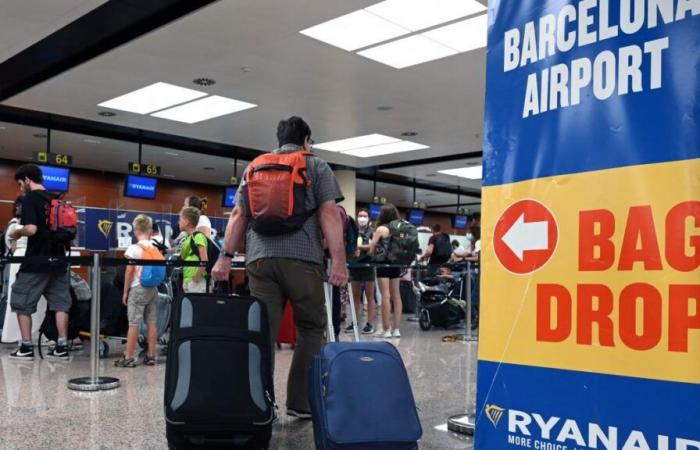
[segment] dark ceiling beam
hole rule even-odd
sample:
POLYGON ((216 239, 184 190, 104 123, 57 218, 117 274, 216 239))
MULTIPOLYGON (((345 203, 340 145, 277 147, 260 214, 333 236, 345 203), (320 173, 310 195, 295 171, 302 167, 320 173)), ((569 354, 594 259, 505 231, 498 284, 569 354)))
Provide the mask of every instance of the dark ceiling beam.
MULTIPOLYGON (((207 155, 250 161, 264 152, 250 148, 151 131, 95 121, 0 105, 0 122, 6 122, 45 129, 49 129, 104 138, 136 143, 140 141, 145 145, 149 145, 192 152, 207 155)), ((451 194, 459 194, 466 198, 481 198, 481 190, 471 188, 459 188, 445 184, 423 181, 415 181, 411 178, 372 170, 357 169, 357 179, 409 187, 414 186, 418 189, 451 194)), ((346 166, 331 164, 333 170, 356 170, 346 166)))
POLYGON ((175 149, 208 155, 240 159, 249 161, 264 152, 250 148, 168 134, 94 121, 0 105, 0 121, 35 127, 62 131, 136 143, 140 140, 143 144, 175 149))
POLYGON ((0 101, 7 99, 89 60, 184 16, 217 0, 118 0, 105 3, 3 62, 0 66, 0 101))
POLYGON ((481 205, 481 202, 476 202, 474 203, 447 204, 437 205, 429 205, 428 204, 427 209, 448 208, 452 208, 471 206, 477 206, 481 205))
POLYGON ((481 192, 479 189, 465 188, 458 188, 437 183, 418 181, 411 178, 401 176, 382 172, 372 173, 363 173, 358 171, 356 174, 357 179, 372 181, 379 183, 392 184, 407 187, 414 187, 418 189, 451 194, 460 195, 464 197, 481 198, 481 192))
MULTIPOLYGON (((461 153, 416 160, 404 161, 401 162, 384 164, 376 166, 376 170, 388 170, 407 167, 421 166, 425 165, 442 163, 465 159, 479 158, 483 157, 483 151, 474 151, 476 152, 461 153)), ((365 170, 364 172, 373 171, 374 167, 365 170)))

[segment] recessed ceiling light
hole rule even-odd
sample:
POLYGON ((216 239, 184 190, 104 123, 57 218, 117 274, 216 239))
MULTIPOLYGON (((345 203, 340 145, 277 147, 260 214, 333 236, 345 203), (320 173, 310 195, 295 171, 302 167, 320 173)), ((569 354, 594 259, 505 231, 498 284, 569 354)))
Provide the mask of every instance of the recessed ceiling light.
POLYGON ((407 34, 411 31, 364 10, 359 10, 300 31, 300 33, 347 51, 352 51, 407 34))
POLYGON ((378 134, 370 134, 351 138, 313 145, 315 148, 328 151, 341 152, 373 146, 400 142, 400 139, 395 138, 378 134))
POLYGON ((164 153, 167 155, 172 156, 179 156, 179 154, 174 152, 165 151, 164 153))
POLYGON ((152 116, 191 124, 256 107, 258 105, 216 95, 188 103, 153 114, 152 116))
POLYGON ((401 133, 401 136, 406 137, 413 137, 417 135, 419 133, 412 131, 408 131, 401 133))
POLYGON ((385 155, 404 152, 427 149, 429 146, 408 141, 400 141, 398 142, 361 148, 343 152, 343 154, 364 158, 380 156, 385 155))
POLYGON ((486 10, 485 6, 475 0, 386 0, 365 9, 365 10, 412 31, 416 31, 457 19, 486 10))
POLYGON ((217 82, 213 79, 209 78, 197 78, 193 80, 193 84, 200 86, 210 86, 215 84, 217 82))
POLYGON ((488 14, 482 15, 439 28, 423 33, 422 35, 459 52, 465 52, 487 46, 488 24, 488 14))
POLYGON ((161 82, 158 82, 153 84, 101 103, 97 106, 142 114, 146 114, 206 96, 206 93, 161 82))
POLYGON ((400 69, 457 54, 457 51, 429 39, 421 35, 416 35, 367 49, 357 53, 360 55, 395 68, 400 69))
POLYGON ((102 111, 97 114, 103 117, 112 117, 116 116, 116 113, 108 111, 102 111))
POLYGON ((477 180, 482 179, 483 173, 483 165, 474 166, 443 170, 439 171, 440 173, 457 177, 469 179, 473 180, 477 180))
POLYGON ((101 141, 96 140, 94 139, 87 138, 83 139, 83 142, 93 144, 101 144, 101 141))
POLYGON ((383 105, 382 106, 378 106, 377 109, 379 111, 388 111, 393 110, 393 106, 383 105))
POLYGON ((32 135, 34 136, 32 137, 43 139, 43 138, 47 138, 47 135, 42 133, 37 133, 32 135))

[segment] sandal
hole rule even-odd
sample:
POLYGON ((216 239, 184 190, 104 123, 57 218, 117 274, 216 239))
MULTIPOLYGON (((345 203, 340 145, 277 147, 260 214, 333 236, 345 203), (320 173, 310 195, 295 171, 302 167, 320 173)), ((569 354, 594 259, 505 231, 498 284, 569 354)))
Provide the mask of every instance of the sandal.
POLYGON ((115 367, 132 368, 136 367, 136 364, 134 358, 130 358, 122 357, 121 359, 117 360, 114 361, 114 363, 115 367))
POLYGON ((155 357, 147 356, 146 355, 143 359, 143 364, 149 366, 155 366, 156 364, 156 362, 155 357))

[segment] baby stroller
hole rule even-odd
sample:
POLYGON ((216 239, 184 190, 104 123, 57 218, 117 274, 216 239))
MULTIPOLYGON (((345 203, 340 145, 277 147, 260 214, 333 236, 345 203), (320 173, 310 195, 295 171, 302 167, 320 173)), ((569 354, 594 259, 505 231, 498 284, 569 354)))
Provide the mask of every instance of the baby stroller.
POLYGON ((438 277, 429 279, 424 282, 419 282, 418 287, 420 291, 419 325, 422 330, 427 331, 434 326, 446 329, 459 325, 461 321, 465 319, 465 314, 464 309, 467 303, 459 298, 459 283, 449 282, 438 277))

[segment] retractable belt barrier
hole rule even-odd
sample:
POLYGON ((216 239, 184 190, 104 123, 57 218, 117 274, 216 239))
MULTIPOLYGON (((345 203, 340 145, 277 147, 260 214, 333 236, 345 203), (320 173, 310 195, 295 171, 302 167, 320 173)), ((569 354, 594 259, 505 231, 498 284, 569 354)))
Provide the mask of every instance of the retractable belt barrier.
MULTIPOLYGON (((101 267, 132 266, 162 266, 174 268, 179 267, 201 267, 212 268, 215 262, 203 261, 161 260, 151 260, 105 257, 101 257, 101 253, 94 253, 89 256, 68 256, 64 257, 48 256, 6 256, 0 257, 0 269, 9 264, 20 264, 24 263, 45 264, 54 267, 69 267, 74 266, 89 267, 91 271, 91 285, 92 295, 91 302, 90 341, 90 363, 91 371, 90 376, 71 379, 68 383, 68 389, 83 391, 97 391, 114 389, 119 387, 120 383, 119 378, 99 376, 100 295, 101 273, 101 267)), ((358 269, 398 268, 404 270, 419 269, 417 270, 439 267, 444 265, 425 265, 370 262, 351 262, 346 265, 349 270, 358 269)), ((243 261, 232 261, 231 268, 245 268, 247 264, 243 261)), ((471 307, 471 296, 468 292, 468 309, 467 313, 470 317, 471 307)), ((462 272, 471 271, 471 263, 462 272)), ((467 326, 471 325, 470 320, 467 326)))

